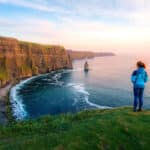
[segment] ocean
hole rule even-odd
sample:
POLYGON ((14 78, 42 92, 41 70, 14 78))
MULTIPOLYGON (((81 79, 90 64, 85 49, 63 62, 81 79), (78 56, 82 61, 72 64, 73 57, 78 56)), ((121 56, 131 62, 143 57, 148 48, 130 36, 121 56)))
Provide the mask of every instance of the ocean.
MULTIPOLYGON (((11 89, 10 95, 10 99, 12 104, 12 108, 14 116, 19 120, 31 118, 36 118, 45 115, 56 115, 64 113, 74 113, 78 112, 82 110, 93 109, 110 109, 123 106, 132 106, 133 100, 133 88, 130 80, 130 76, 135 68, 136 61, 140 59, 134 56, 120 55, 115 56, 105 57, 96 57, 88 60, 90 70, 88 72, 84 72, 83 68, 84 66, 85 60, 77 60, 73 62, 73 70, 62 70, 54 71, 50 73, 33 77, 22 81, 11 89)), ((147 83, 144 98, 144 108, 146 109, 150 108, 150 83, 147 83)), ((150 62, 148 57, 139 57, 147 63, 148 68, 147 69, 149 74, 150 66, 150 62)))

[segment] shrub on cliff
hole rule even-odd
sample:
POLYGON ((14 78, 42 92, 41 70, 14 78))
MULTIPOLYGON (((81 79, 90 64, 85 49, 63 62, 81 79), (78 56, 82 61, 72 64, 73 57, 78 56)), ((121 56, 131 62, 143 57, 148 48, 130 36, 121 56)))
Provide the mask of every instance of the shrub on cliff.
POLYGON ((32 73, 33 75, 37 75, 39 72, 38 71, 38 67, 36 66, 32 66, 32 73))

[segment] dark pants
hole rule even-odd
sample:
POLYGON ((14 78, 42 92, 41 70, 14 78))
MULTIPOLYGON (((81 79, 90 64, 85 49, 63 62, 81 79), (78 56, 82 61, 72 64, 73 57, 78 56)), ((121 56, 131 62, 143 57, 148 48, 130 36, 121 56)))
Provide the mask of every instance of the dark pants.
POLYGON ((143 98, 144 88, 134 88, 134 105, 133 103, 134 107, 135 112, 138 104, 139 104, 139 109, 142 109, 143 103, 143 98))

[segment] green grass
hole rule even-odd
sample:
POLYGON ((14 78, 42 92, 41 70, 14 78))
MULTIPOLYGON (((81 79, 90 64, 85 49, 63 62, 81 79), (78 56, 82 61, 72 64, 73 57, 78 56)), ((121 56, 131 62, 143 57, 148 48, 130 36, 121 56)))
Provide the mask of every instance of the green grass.
POLYGON ((6 109, 6 115, 9 122, 10 123, 16 122, 15 121, 15 119, 12 114, 12 109, 9 97, 10 93, 9 91, 5 97, 6 109))
POLYGON ((59 47, 63 49, 64 51, 64 46, 60 45, 56 45, 44 44, 37 43, 33 42, 25 41, 19 41, 19 44, 24 47, 38 47, 46 49, 50 48, 59 47))
POLYGON ((141 112, 136 113, 132 112, 131 108, 117 108, 119 109, 107 110, 98 110, 86 111, 78 113, 74 115, 70 114, 55 116, 46 116, 38 119, 12 123, 7 126, 0 126, 0 150, 6 149, 15 150, 77 150, 150 150, 150 111, 148 110, 141 112))

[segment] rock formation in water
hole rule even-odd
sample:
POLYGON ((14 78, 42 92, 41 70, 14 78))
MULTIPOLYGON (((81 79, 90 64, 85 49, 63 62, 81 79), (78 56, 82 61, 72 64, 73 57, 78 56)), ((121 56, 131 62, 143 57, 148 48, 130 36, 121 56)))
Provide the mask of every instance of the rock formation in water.
POLYGON ((65 49, 61 46, 45 45, 34 43, 19 41, 17 39, 11 38, 0 37, 0 87, 1 87, 13 81, 20 80, 20 79, 43 73, 47 73, 53 70, 62 69, 66 68, 67 69, 72 68, 72 64, 71 59, 69 55, 65 49))
POLYGON ((111 56, 115 56, 115 54, 111 52, 97 52, 83 51, 68 50, 67 49, 69 56, 70 54, 71 59, 73 60, 80 59, 91 58, 98 57, 111 56))

